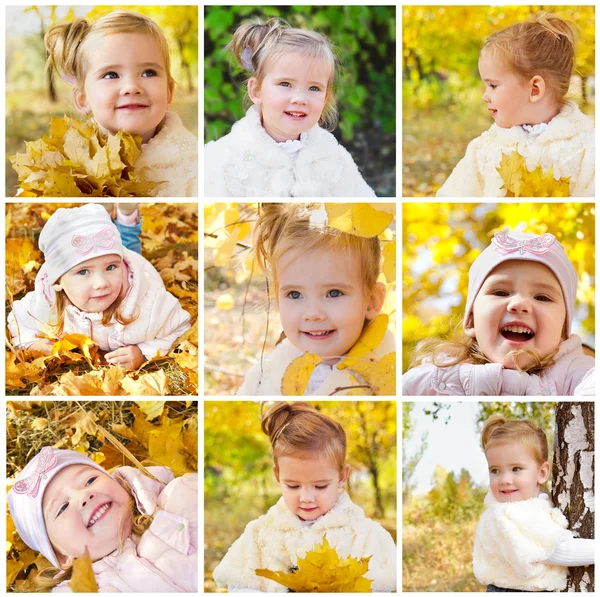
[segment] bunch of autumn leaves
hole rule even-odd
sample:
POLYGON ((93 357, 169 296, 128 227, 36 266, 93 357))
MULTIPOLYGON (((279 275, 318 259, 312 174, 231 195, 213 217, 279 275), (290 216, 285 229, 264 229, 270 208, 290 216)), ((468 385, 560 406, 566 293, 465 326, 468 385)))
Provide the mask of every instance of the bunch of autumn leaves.
POLYGON ((119 197, 148 196, 159 182, 139 182, 134 166, 141 153, 141 138, 122 131, 114 135, 107 135, 101 132, 95 122, 91 120, 86 123, 66 116, 62 118, 51 117, 49 134, 36 141, 26 143, 26 153, 18 153, 9 158, 18 176, 21 191, 18 197, 119 197))

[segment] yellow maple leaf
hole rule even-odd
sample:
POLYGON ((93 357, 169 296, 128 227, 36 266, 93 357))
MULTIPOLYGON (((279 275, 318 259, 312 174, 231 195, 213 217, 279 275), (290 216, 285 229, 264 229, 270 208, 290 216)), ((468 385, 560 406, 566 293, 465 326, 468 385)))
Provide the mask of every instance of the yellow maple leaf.
POLYGON ((321 362, 321 357, 307 353, 293 360, 288 366, 282 378, 281 389, 282 395, 287 396, 303 396, 308 382, 317 364, 321 362))
POLYGON ((142 412, 146 415, 147 420, 151 421, 162 414, 165 406, 166 401, 135 401, 138 406, 142 412))
POLYGON ((90 555, 86 546, 84 555, 79 558, 75 558, 73 562, 73 570, 69 586, 70 590, 75 593, 97 593, 98 589, 93 570, 90 555))
POLYGON ((371 585, 372 581, 364 577, 368 570, 370 557, 357 559, 349 557, 341 560, 335 548, 331 548, 325 536, 322 544, 317 545, 302 558, 298 558, 297 570, 288 573, 280 571, 276 572, 266 569, 259 569, 255 570, 256 575, 272 580, 296 592, 341 592, 345 593, 366 592, 371 592, 371 585))
POLYGON ((328 217, 328 226, 342 231, 348 233, 367 238, 371 238, 378 235, 384 231, 394 218, 393 214, 378 209, 378 204, 358 203, 326 203, 325 207, 328 217))
POLYGON ((150 459, 160 463, 170 468, 177 477, 191 471, 187 464, 184 452, 185 448, 183 440, 183 423, 175 423, 159 428, 154 428, 148 435, 148 450, 150 459))
POLYGON ((169 394, 169 384, 164 370, 160 369, 151 373, 142 374, 136 380, 131 377, 126 377, 121 380, 121 385, 126 392, 130 395, 139 396, 164 396, 169 394))
POLYGON ((383 266, 382 270, 388 283, 392 283, 396 281, 396 241, 394 241, 387 243, 383 250, 383 266))
POLYGON ((380 344, 384 337, 388 327, 390 317, 386 314, 379 314, 375 319, 365 326, 358 340, 345 357, 342 362, 337 365, 337 368, 342 370, 353 366, 358 361, 366 360, 373 362, 377 359, 372 353, 376 347, 380 344))
POLYGON ((82 334, 75 333, 66 335, 53 344, 51 355, 60 355, 66 353, 72 358, 72 351, 76 349, 80 349, 82 354, 91 366, 95 368, 94 358, 91 353, 91 348, 95 346, 94 357, 97 351, 97 344, 88 337, 82 334))

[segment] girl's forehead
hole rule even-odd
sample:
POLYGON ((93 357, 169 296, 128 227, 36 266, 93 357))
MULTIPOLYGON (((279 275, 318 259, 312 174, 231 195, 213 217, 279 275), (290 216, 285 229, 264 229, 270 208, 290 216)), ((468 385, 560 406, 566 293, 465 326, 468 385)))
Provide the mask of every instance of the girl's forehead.
POLYGON ((92 67, 100 63, 117 61, 124 64, 137 63, 157 63, 161 68, 165 68, 165 60, 160 42, 156 37, 147 33, 137 32, 92 33, 85 42, 84 50, 88 65, 92 67))
POLYGON ((286 50, 275 56, 268 61, 266 71, 268 76, 275 77, 294 77, 301 79, 309 80, 326 84, 331 76, 333 68, 332 62, 325 57, 311 57, 301 52, 286 50))
POLYGON ((514 280, 522 278, 533 283, 534 281, 531 277, 535 275, 535 281, 540 282, 540 277, 544 283, 549 284, 555 283, 558 289, 560 289, 559 281, 553 271, 546 265, 537 261, 525 260, 509 260, 501 263, 494 268, 487 276, 486 281, 495 276, 506 276, 514 280))

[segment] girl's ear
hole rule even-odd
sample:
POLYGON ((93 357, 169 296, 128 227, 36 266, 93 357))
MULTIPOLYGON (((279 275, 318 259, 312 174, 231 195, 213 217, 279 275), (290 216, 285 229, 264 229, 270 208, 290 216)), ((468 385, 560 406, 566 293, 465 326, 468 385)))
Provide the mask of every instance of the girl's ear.
POLYGON ((531 79, 530 84, 530 102, 536 103, 542 100, 545 96, 546 88, 544 79, 541 76, 537 75, 531 79))
POLYGON ((260 104, 260 88, 257 80, 254 76, 248 80, 248 94, 251 100, 255 104, 260 104))
POLYGON ((338 487, 342 487, 348 479, 350 475, 351 469, 350 465, 346 464, 344 468, 340 477, 340 480, 338 484, 338 487))
POLYGON ((91 111, 87 103, 86 96, 84 91, 76 88, 73 88, 73 100, 76 107, 78 111, 84 114, 87 114, 91 111))
POLYGON ((172 102, 174 91, 175 85, 174 81, 171 81, 168 86, 168 102, 166 103, 170 104, 172 102))
POLYGON ((469 317, 467 324, 467 327, 465 331, 466 335, 472 338, 475 338, 476 336, 474 325, 473 315, 471 314, 469 317))
POLYGON ((369 300, 369 303, 367 307, 366 319, 370 320, 375 319, 380 312, 383 306, 385 299, 386 293, 386 289, 385 285, 381 282, 377 282, 369 300))
POLYGON ((279 478, 279 474, 278 469, 276 465, 274 465, 273 468, 274 475, 276 479, 277 483, 281 482, 280 481, 279 478))
POLYGON ((52 285, 52 289, 56 292, 61 292, 59 291, 63 290, 61 285, 58 283, 52 285))
POLYGON ((73 565, 73 558, 69 556, 65 556, 59 553, 56 553, 60 566, 62 570, 69 570, 73 565))
POLYGON ((550 466, 548 462, 544 462, 540 468, 538 475, 538 484, 541 484, 540 485, 544 483, 548 480, 550 473, 550 466))

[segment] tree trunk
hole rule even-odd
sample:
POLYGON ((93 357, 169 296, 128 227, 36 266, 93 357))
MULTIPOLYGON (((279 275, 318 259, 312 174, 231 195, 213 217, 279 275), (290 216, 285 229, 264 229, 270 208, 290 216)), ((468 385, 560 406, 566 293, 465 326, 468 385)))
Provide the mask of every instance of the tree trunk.
POLYGON ((385 518, 385 512, 382 498, 381 489, 379 485, 379 471, 375 462, 371 468, 370 466, 370 472, 373 478, 373 482, 375 491, 375 517, 381 519, 385 518))
MULTIPOLYGON (((573 530, 577 537, 594 538, 594 402, 558 402, 556 409, 556 420, 554 450, 552 499, 554 504, 563 512, 569 523, 569 529, 573 530)), ((594 592, 594 566, 587 567, 572 567, 568 568, 567 592, 594 592)))

